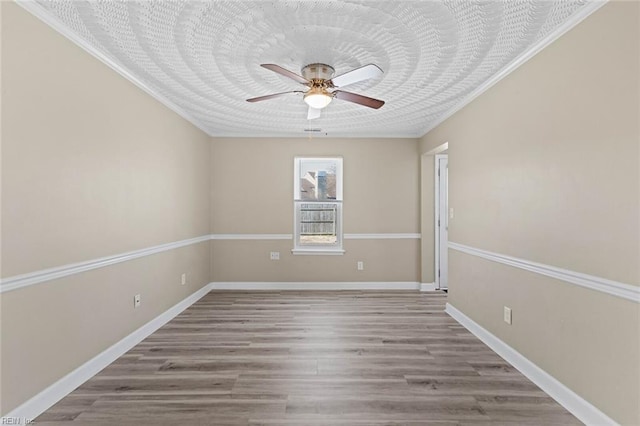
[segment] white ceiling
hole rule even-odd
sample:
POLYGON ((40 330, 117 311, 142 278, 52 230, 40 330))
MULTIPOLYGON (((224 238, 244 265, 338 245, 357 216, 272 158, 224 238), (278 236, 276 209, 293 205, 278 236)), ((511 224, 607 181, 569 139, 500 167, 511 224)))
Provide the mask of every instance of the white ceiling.
POLYGON ((305 128, 320 128, 327 136, 370 137, 392 136, 411 137, 421 136, 518 63, 529 51, 538 49, 584 17, 594 6, 585 0, 533 1, 514 0, 496 1, 202 1, 40 1, 36 4, 23 5, 165 103, 212 136, 302 136, 305 128), (369 63, 377 64, 384 72, 383 77, 347 86, 345 90, 384 100, 386 104, 379 111, 336 99, 324 110, 321 119, 306 120, 307 108, 299 94, 257 103, 246 103, 247 98, 292 90, 305 90, 304 86, 259 66, 263 63, 275 63, 299 74, 302 66, 316 61, 334 66, 337 75, 369 63))

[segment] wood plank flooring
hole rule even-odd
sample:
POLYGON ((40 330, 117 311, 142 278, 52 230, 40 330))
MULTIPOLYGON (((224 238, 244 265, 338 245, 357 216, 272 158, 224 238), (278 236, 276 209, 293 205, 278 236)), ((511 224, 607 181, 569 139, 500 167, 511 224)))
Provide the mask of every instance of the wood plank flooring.
POLYGON ((572 425, 581 423, 445 313, 446 293, 352 291, 330 292, 247 292, 213 291, 36 419, 40 425, 271 425, 572 425))

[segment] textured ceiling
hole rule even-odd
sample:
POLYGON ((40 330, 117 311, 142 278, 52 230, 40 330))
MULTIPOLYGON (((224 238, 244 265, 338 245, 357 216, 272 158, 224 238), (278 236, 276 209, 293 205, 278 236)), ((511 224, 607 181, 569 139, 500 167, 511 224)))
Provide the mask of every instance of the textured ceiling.
POLYGON ((47 19, 90 46, 118 68, 123 69, 149 91, 213 136, 302 136, 305 128, 318 128, 330 136, 421 136, 453 111, 479 87, 517 58, 554 32, 588 5, 585 0, 535 1, 285 1, 219 1, 205 2, 173 1, 37 1, 47 19), (302 66, 316 61, 334 66, 337 75, 369 63, 377 64, 384 72, 382 77, 350 85, 345 90, 384 100, 387 104, 377 110, 335 99, 323 112, 319 119, 307 120, 307 108, 300 93, 258 103, 246 103, 247 98, 292 90, 305 90, 304 86, 258 65, 272 62, 299 74, 302 66))

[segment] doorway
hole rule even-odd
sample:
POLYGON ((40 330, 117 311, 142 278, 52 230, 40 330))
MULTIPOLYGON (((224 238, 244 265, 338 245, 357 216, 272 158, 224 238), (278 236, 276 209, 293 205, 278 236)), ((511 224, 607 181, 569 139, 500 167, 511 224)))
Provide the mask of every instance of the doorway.
POLYGON ((435 259, 435 280, 436 288, 442 290, 448 290, 448 220, 449 216, 448 197, 448 155, 444 154, 439 154, 435 156, 435 259))

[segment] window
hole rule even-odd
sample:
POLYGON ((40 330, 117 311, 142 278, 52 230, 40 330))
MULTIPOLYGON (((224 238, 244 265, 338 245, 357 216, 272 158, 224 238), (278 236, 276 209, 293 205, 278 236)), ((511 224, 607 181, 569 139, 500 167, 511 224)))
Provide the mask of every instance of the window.
POLYGON ((294 163, 294 195, 295 223, 294 236, 295 240, 293 254, 343 254, 342 243, 342 158, 336 157, 318 158, 296 157, 294 163))

